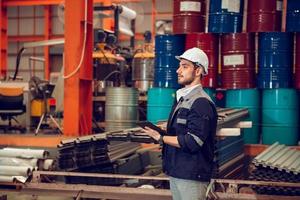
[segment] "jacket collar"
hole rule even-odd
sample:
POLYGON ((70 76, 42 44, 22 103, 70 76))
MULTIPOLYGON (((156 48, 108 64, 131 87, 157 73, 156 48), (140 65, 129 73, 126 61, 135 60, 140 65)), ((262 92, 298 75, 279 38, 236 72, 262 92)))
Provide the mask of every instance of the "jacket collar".
POLYGON ((177 111, 181 106, 184 101, 189 101, 189 99, 195 95, 198 95, 203 89, 201 85, 200 84, 196 86, 198 87, 193 88, 192 91, 189 92, 186 96, 182 97, 180 101, 176 102, 178 103, 174 105, 171 112, 170 116, 168 120, 168 124, 167 126, 169 127, 171 125, 174 118, 175 114, 177 111))

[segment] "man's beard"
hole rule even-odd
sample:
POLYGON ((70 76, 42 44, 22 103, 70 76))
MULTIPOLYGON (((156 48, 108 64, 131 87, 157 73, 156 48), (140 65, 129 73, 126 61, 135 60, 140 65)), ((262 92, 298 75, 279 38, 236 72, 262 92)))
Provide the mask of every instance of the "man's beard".
POLYGON ((194 76, 189 77, 191 78, 185 79, 181 81, 178 79, 178 83, 181 85, 190 85, 194 80, 195 76, 193 75, 194 76))

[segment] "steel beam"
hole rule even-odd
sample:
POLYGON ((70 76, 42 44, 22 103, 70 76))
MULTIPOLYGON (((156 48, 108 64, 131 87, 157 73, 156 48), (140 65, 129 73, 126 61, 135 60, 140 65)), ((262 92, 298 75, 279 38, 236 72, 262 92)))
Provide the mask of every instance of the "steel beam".
MULTIPOLYGON (((49 5, 45 5, 47 6, 44 6, 44 38, 45 40, 49 40, 50 38, 51 32, 52 34, 51 27, 51 7, 49 5)), ((45 63, 44 68, 45 66, 45 72, 44 74, 45 80, 49 80, 50 76, 50 50, 49 46, 45 46, 44 49, 44 53, 45 63)))
POLYGON ((213 179, 213 182, 223 184, 228 184, 245 185, 251 185, 270 186, 274 186, 291 187, 300 188, 300 183, 296 183, 280 182, 276 182, 262 181, 258 181, 242 180, 224 179, 213 179))
MULTIPOLYGON (((63 0, 3 0, 5 6, 31 6, 48 5, 57 5, 63 2, 63 0)), ((136 2, 140 2, 144 0, 112 0, 112 3, 121 3, 136 2)), ((93 3, 102 3, 106 1, 107 0, 93 0, 93 3)))
POLYGON ((90 198, 111 199, 134 200, 141 200, 139 199, 148 200, 158 199, 161 200, 170 200, 172 199, 170 191, 165 189, 142 189, 121 187, 105 186, 98 186, 77 184, 43 183, 29 183, 24 186, 21 191, 22 194, 45 195, 51 195, 55 194, 56 196, 73 197, 77 197, 79 193, 82 198, 90 198))
POLYGON ((7 8, 3 5, 3 1, 0 1, 0 79, 6 77, 7 69, 7 52, 8 44, 7 27, 7 8))
POLYGON ((255 194, 237 193, 236 194, 228 193, 227 193, 218 192, 214 193, 216 199, 227 200, 299 200, 300 197, 298 196, 289 196, 271 195, 261 195, 255 194))
POLYGON ((93 11, 93 0, 65 0, 65 43, 64 50, 65 54, 64 65, 65 68, 64 73, 65 80, 64 85, 64 120, 63 125, 64 129, 63 131, 65 136, 79 136, 91 134, 92 130, 92 65, 93 35, 92 29, 93 11), (85 22, 85 15, 87 15, 87 18, 85 22))
POLYGON ((109 178, 128 179, 149 180, 164 181, 169 181, 169 178, 167 177, 161 177, 145 176, 131 175, 113 174, 92 173, 88 173, 72 172, 67 172, 49 171, 33 171, 33 178, 32 182, 38 182, 40 178, 40 176, 44 175, 55 176, 68 176, 85 177, 104 178, 109 178))

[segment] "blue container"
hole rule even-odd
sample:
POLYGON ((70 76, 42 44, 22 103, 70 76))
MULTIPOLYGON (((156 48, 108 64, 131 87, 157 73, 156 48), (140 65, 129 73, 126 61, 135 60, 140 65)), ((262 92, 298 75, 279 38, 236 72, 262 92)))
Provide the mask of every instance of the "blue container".
POLYGON ((151 88, 148 90, 147 107, 147 120, 153 123, 157 123, 158 121, 167 120, 171 111, 172 106, 175 100, 175 97, 176 89, 166 88, 151 88))
POLYGON ((242 15, 243 15, 244 4, 244 0, 240 0, 236 1, 233 3, 227 3, 231 1, 229 0, 210 0, 209 11, 211 13, 238 13, 242 15))
POLYGON ((203 88, 204 90, 212 100, 215 104, 216 102, 216 89, 210 88, 203 88))
POLYGON ((243 17, 242 15, 232 14, 215 13, 213 14, 209 14, 209 19, 208 32, 217 33, 230 33, 241 32, 242 30, 242 21, 243 17))
POLYGON ((269 89, 263 90, 262 97, 262 138, 263 144, 272 144, 277 141, 282 144, 291 145, 297 145, 298 137, 299 117, 298 113, 299 109, 298 95, 296 90, 292 89, 269 89))
POLYGON ((288 0, 287 3, 287 7, 286 24, 286 31, 289 32, 300 32, 300 1, 298 0, 288 0))
POLYGON ((157 35, 155 38, 155 61, 154 82, 154 86, 156 87, 179 88, 180 86, 178 83, 177 75, 176 71, 180 62, 174 56, 180 55, 184 52, 185 48, 185 35, 157 35))
POLYGON ((248 108, 249 112, 249 117, 243 121, 252 121, 252 128, 243 129, 242 136, 243 134, 244 142, 246 143, 255 144, 259 143, 259 136, 260 128, 259 130, 260 118, 260 94, 259 90, 255 89, 241 89, 237 90, 227 90, 226 93, 226 107, 237 108, 248 108))
POLYGON ((211 0, 210 3, 209 13, 208 32, 219 33, 225 33, 240 32, 242 31, 243 13, 244 4, 244 0, 240 0, 236 1, 233 3, 227 3, 230 1, 220 0, 211 0))
POLYGON ((258 88, 266 89, 279 88, 287 88, 292 86, 292 77, 293 55, 293 33, 275 32, 270 32, 266 33, 259 33, 258 56, 258 64, 259 66, 257 80, 257 84, 258 88))
POLYGON ((159 69, 155 69, 154 77, 155 81, 155 87, 172 88, 178 88, 181 86, 178 84, 178 80, 176 70, 173 68, 157 68, 159 69))

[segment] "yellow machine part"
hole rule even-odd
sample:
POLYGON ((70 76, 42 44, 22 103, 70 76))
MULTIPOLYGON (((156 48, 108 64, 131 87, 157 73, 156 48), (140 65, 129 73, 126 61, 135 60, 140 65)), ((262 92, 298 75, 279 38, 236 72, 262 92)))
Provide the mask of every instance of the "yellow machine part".
POLYGON ((100 64, 115 64, 117 60, 116 55, 111 52, 112 51, 106 50, 104 48, 104 44, 99 44, 98 47, 101 50, 98 50, 94 51, 92 57, 93 55, 93 59, 98 59, 100 64))
POLYGON ((147 44, 143 44, 145 45, 139 49, 143 51, 140 52, 137 52, 134 56, 134 58, 153 58, 155 57, 153 45, 150 43, 145 43, 147 44))
POLYGON ((35 99, 31 101, 31 116, 34 117, 38 117, 42 116, 43 112, 44 114, 45 108, 45 104, 44 100, 39 99, 35 99))
POLYGON ((6 96, 18 96, 22 94, 23 94, 23 87, 0 87, 0 94, 6 96))
POLYGON ((135 58, 154 58, 154 53, 147 52, 143 52, 141 53, 136 53, 134 57, 135 58))

